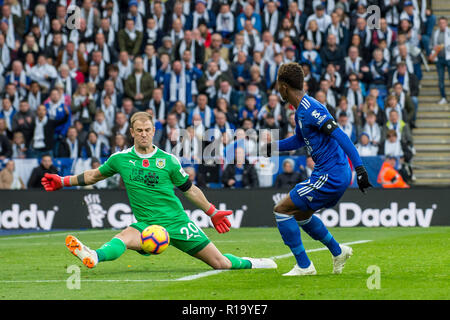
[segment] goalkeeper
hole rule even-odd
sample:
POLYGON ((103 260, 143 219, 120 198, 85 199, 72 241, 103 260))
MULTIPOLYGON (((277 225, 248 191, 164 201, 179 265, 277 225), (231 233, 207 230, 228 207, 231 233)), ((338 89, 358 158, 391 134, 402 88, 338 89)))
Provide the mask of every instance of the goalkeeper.
POLYGON ((170 244, 182 251, 201 260, 216 269, 277 268, 276 263, 270 259, 241 258, 230 254, 223 255, 208 238, 205 234, 186 214, 179 199, 175 195, 174 186, 181 190, 188 199, 207 214, 211 219, 216 230, 220 233, 228 232, 231 225, 227 217, 233 212, 218 210, 206 198, 202 191, 190 182, 178 159, 174 156, 158 148, 152 144, 155 129, 152 118, 147 112, 137 112, 130 118, 130 131, 134 141, 134 147, 115 153, 101 166, 97 169, 88 170, 76 176, 68 176, 62 177, 55 174, 46 174, 42 179, 42 184, 46 191, 54 191, 65 187, 90 185, 113 175, 119 173, 124 181, 131 207, 137 222, 130 225, 97 250, 92 250, 71 234, 66 237, 66 247, 89 268, 95 267, 100 262, 116 260, 128 249, 134 250, 144 255, 141 245, 141 233, 147 226, 155 224, 163 226, 168 232, 171 240, 170 244))

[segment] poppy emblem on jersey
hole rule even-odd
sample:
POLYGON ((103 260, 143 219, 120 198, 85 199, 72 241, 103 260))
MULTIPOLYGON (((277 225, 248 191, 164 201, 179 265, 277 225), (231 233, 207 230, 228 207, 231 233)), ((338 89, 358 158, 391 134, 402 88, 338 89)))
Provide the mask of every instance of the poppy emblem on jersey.
POLYGON ((158 158, 157 160, 156 158, 156 167, 160 169, 163 169, 164 168, 166 163, 165 160, 165 159, 158 158))
POLYGON ((149 163, 148 159, 144 159, 142 162, 142 166, 145 168, 149 167, 150 164, 149 163))

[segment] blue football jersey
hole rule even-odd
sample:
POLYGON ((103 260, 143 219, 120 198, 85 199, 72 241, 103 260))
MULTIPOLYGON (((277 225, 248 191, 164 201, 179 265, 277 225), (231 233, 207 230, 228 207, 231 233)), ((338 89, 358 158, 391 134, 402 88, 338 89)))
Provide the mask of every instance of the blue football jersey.
POLYGON ((315 163, 314 171, 320 172, 324 172, 332 170, 340 170, 342 166, 348 167, 348 162, 347 157, 343 150, 339 145, 337 141, 330 136, 320 131, 322 125, 330 119, 334 121, 332 115, 328 112, 327 108, 315 99, 305 94, 300 103, 296 111, 296 135, 304 140, 305 144, 315 163))

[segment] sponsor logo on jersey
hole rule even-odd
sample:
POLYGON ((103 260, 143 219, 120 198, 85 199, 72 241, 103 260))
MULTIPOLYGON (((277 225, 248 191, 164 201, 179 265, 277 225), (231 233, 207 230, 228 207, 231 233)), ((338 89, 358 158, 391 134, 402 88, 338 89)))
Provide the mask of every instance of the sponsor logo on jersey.
POLYGON ((156 161, 156 167, 160 169, 163 169, 165 167, 166 161, 165 159, 161 158, 157 158, 156 161))
POLYGON ((137 160, 129 160, 129 163, 132 163, 135 167, 136 161, 137 160))
POLYGON ((157 185, 159 181, 159 177, 157 173, 153 171, 148 171, 141 168, 136 168, 131 171, 130 176, 130 180, 132 181, 145 183, 148 187, 153 187, 157 185))
POLYGON ((318 119, 320 116, 320 112, 316 111, 318 110, 313 110, 311 114, 314 118, 318 119))

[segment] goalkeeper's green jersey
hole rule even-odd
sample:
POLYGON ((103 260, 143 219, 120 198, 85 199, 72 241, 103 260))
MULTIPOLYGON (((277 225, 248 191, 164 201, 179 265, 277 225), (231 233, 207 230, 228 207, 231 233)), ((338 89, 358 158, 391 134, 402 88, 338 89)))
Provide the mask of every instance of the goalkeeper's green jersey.
POLYGON ((112 154, 106 162, 98 168, 103 176, 109 177, 117 173, 119 173, 123 180, 126 188, 130 204, 135 217, 138 222, 145 222, 149 224, 158 224, 171 222, 189 220, 185 212, 180 201, 174 191, 174 186, 181 186, 187 181, 188 175, 183 169, 178 159, 173 155, 163 151, 155 146, 152 153, 145 155, 137 154, 134 146, 125 150, 112 154))

